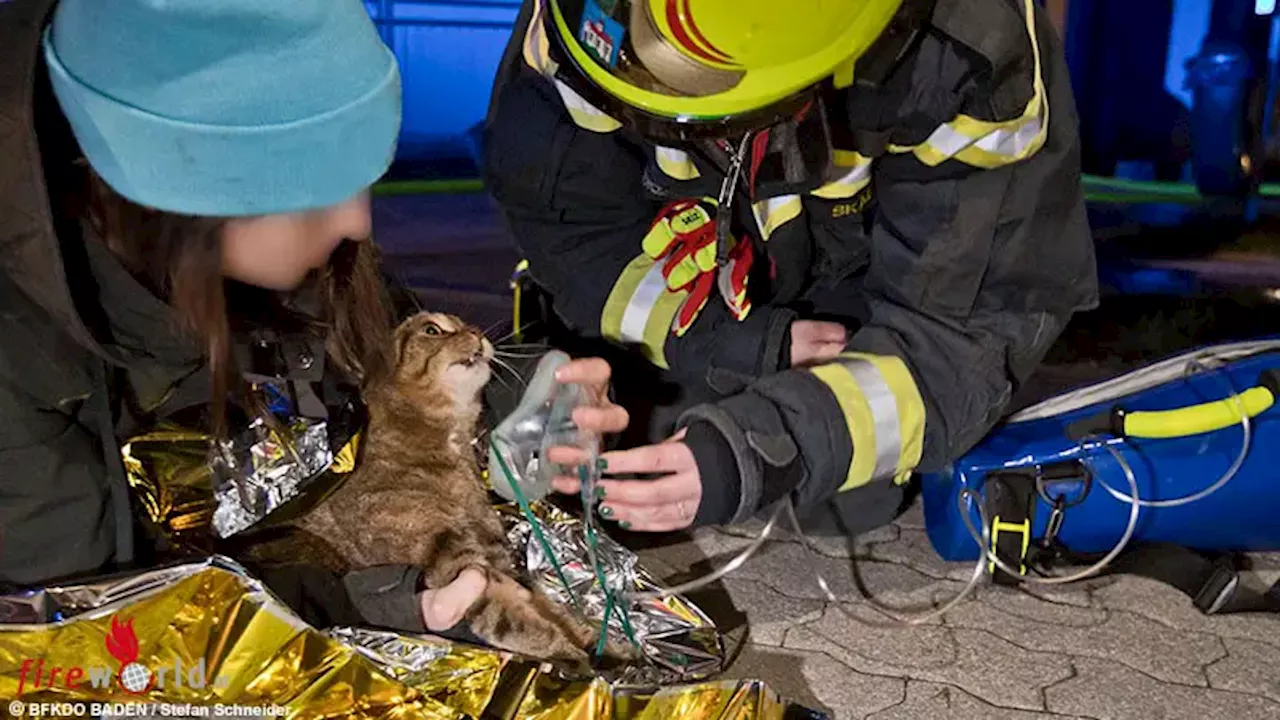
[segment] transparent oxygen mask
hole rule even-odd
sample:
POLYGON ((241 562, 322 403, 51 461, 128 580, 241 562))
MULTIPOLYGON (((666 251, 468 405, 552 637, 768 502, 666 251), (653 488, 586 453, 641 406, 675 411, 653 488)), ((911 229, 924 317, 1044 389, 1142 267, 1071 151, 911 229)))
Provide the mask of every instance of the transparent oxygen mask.
POLYGON ((517 408, 493 430, 489 450, 489 466, 492 485, 495 492, 506 500, 514 502, 519 499, 511 483, 516 483, 525 501, 533 503, 550 493, 552 479, 559 474, 577 476, 575 468, 562 468, 545 460, 550 447, 574 447, 585 451, 587 467, 594 468, 599 454, 599 438, 596 433, 582 431, 572 422, 572 413, 578 407, 593 404, 594 400, 585 389, 576 384, 557 382, 555 375, 559 368, 571 362, 569 356, 559 351, 551 351, 541 359, 517 408))

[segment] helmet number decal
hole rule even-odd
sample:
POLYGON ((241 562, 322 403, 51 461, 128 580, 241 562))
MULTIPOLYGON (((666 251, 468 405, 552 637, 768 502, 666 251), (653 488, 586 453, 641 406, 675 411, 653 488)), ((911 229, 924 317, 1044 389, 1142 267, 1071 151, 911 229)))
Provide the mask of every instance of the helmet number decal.
POLYGON ((582 16, 582 23, 579 33, 579 38, 582 44, 598 61, 611 68, 617 65, 619 57, 619 48, 625 36, 625 28, 605 11, 595 0, 585 0, 582 16))

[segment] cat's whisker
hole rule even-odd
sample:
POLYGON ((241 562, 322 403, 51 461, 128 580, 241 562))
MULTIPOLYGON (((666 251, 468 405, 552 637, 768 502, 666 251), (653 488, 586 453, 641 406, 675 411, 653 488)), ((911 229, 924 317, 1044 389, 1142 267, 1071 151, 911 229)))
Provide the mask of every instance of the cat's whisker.
POLYGON ((544 343, 507 343, 496 346, 499 348, 505 350, 541 350, 546 351, 552 349, 551 345, 544 343))
POLYGON ((497 382, 504 388, 509 391, 514 392, 514 388, 504 380, 500 374, 495 373, 491 375, 491 379, 497 382))
POLYGON ((407 281, 404 272, 398 269, 395 273, 395 280, 398 285, 405 290, 407 295, 411 298, 416 311, 419 313, 425 311, 417 291, 412 288, 407 281))
POLYGON ((493 345, 498 345, 531 328, 537 321, 530 321, 530 322, 518 327, 513 328, 508 334, 500 338, 492 340, 493 345))
POLYGON ((495 355, 492 360, 497 366, 509 372, 512 376, 522 387, 527 388, 527 383, 517 370, 510 364, 495 355))

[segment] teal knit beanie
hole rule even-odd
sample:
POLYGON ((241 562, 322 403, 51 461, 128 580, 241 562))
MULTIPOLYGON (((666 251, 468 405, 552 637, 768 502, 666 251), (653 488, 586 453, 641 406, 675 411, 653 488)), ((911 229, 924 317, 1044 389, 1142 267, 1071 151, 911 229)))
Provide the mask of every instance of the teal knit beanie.
POLYGON ((139 204, 175 213, 232 217, 306 210, 341 203, 376 181, 391 164, 400 125, 400 78, 394 56, 382 42, 360 0, 60 0, 43 42, 54 93, 90 165, 116 192, 139 204))

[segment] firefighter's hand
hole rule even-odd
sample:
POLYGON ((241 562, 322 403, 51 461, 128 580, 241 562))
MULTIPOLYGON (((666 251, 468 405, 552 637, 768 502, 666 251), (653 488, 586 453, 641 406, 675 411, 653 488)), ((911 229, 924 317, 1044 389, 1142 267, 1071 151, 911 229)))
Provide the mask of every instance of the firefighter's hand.
MULTIPOLYGON (((695 519, 702 497, 701 477, 693 453, 683 441, 684 429, 663 443, 603 455, 605 470, 611 475, 659 475, 655 480, 601 480, 596 487, 601 497, 599 512, 601 516, 619 523, 624 529, 653 532, 673 531, 689 527, 695 519)), ((556 490, 567 493, 579 493, 578 481, 570 478, 557 478, 554 485, 556 490)))
POLYGON ((791 367, 801 367, 819 364, 833 360, 844 350, 847 342, 847 331, 843 325, 831 322, 804 320, 797 320, 791 324, 791 367))

